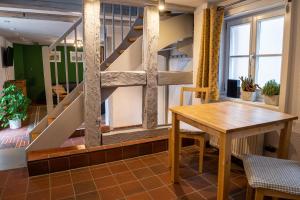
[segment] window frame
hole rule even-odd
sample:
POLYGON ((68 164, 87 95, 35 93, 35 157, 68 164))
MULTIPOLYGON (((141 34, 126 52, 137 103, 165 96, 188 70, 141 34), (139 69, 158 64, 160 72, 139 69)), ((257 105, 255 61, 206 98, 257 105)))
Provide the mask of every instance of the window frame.
MULTIPOLYGON (((281 75, 280 79, 282 80, 283 70, 284 49, 285 35, 285 30, 283 30, 283 39, 282 50, 281 54, 265 54, 261 55, 257 54, 258 30, 258 24, 260 20, 268 19, 272 18, 281 17, 281 16, 285 18, 285 13, 285 9, 281 8, 279 9, 275 9, 267 11, 260 13, 255 13, 247 16, 241 17, 238 19, 231 19, 225 20, 225 28, 224 32, 225 36, 224 37, 225 41, 224 43, 225 47, 224 60, 224 65, 223 82, 224 85, 222 86, 223 90, 222 93, 226 96, 227 86, 227 81, 229 77, 230 58, 236 56, 230 56, 230 27, 250 23, 250 31, 249 52, 249 57, 248 74, 251 75, 256 81, 256 68, 258 60, 258 57, 271 56, 281 56, 282 59, 281 64, 281 75)), ((284 18, 284 24, 285 20, 284 18)), ((263 99, 258 99, 261 100, 263 99)))

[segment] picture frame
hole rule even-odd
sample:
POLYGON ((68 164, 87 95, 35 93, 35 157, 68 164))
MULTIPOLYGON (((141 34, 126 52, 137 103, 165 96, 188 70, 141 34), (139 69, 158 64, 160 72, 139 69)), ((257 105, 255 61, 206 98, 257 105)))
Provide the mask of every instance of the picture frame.
MULTIPOLYGON (((84 57, 83 52, 77 52, 77 63, 83 63, 84 57)), ((75 63, 76 61, 76 52, 74 51, 70 51, 70 61, 71 63, 75 63)))
MULTIPOLYGON (((51 62, 55 62, 55 51, 51 51, 50 53, 49 60, 51 62)), ((56 62, 61 62, 61 52, 60 51, 56 51, 56 62)))

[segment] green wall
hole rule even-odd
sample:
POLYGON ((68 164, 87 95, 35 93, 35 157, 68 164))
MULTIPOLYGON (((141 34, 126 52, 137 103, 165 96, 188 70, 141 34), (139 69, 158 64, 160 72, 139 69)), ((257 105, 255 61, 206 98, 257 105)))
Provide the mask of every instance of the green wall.
MULTIPOLYGON (((44 78, 43 73, 42 50, 42 45, 32 45, 14 44, 14 60, 15 76, 16 80, 26 79, 27 83, 27 90, 28 96, 32 101, 37 103, 41 103, 45 102, 45 97, 44 78)), ((62 84, 66 82, 66 76, 64 54, 64 47, 57 47, 57 51, 61 51, 61 62, 57 63, 58 68, 58 72, 59 82, 62 84)), ((76 78, 75 63, 70 63, 70 51, 75 51, 74 47, 68 47, 67 50, 68 63, 69 67, 68 71, 69 75, 69 82, 76 82, 76 78)), ((50 63, 51 70, 52 84, 55 84, 55 78, 54 63, 50 63)), ((79 80, 82 81, 83 77, 83 67, 82 63, 78 63, 79 73, 79 80)))

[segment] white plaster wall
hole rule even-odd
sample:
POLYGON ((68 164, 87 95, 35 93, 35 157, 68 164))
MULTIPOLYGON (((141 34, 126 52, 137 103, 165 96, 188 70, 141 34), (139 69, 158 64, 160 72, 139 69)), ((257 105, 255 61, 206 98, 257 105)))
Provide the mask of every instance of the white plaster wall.
MULTIPOLYGON (((3 85, 6 80, 13 80, 15 79, 14 72, 14 67, 12 66, 7 68, 3 68, 2 63, 2 55, 0 55, 0 92, 3 88, 3 85)), ((12 43, 6 40, 4 37, 0 36, 0 48, 2 47, 6 47, 11 46, 12 48, 12 43)))
MULTIPOLYGON (((300 117, 300 78, 299 80, 300 74, 300 19, 300 1, 292 1, 295 3, 294 6, 294 12, 295 16, 293 16, 294 21, 293 28, 292 38, 291 39, 293 44, 292 51, 292 57, 291 55, 292 63, 292 68, 290 74, 290 89, 289 94, 288 107, 289 113, 291 113, 300 117)), ((300 120, 298 120, 294 123, 293 130, 293 131, 291 139, 290 151, 289 156, 290 154, 291 159, 300 161, 300 120)))

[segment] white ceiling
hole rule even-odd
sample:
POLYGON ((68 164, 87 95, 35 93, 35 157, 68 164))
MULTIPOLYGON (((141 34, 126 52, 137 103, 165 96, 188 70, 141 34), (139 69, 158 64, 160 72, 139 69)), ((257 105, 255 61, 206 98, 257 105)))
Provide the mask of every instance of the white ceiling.
MULTIPOLYGON (((27 19, 18 18, 0 17, 0 35, 6 38, 12 42, 27 44, 35 43, 44 44, 51 44, 69 28, 73 24, 68 22, 52 21, 43 20, 27 19)), ((171 3, 175 4, 188 6, 192 7, 196 7, 200 5, 204 0, 166 0, 167 3, 171 3)), ((74 41, 74 35, 69 38, 69 43, 71 43, 74 41)), ((82 34, 80 30, 78 34, 78 39, 82 39, 82 34)), ((20 8, 11 8, 11 10, 20 10, 20 8)), ((43 12, 38 10, 29 10, 35 12, 43 12)), ((71 13, 71 15, 79 15, 79 13, 71 13)), ((54 11, 45 11, 53 14, 54 11)), ((56 14, 60 14, 63 12, 59 12, 56 14)))
MULTIPOLYGON (((72 23, 66 22, 52 21, 40 20, 28 19, 14 18, 0 17, 0 34, 7 39, 12 42, 27 44, 37 43, 42 44, 50 44, 53 42, 67 30, 72 26, 72 23)), ((80 31, 78 34, 78 39, 82 39, 82 35, 80 31)), ((69 39, 73 41, 74 40, 72 35, 69 39)))

